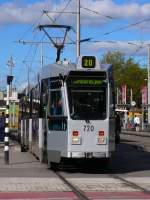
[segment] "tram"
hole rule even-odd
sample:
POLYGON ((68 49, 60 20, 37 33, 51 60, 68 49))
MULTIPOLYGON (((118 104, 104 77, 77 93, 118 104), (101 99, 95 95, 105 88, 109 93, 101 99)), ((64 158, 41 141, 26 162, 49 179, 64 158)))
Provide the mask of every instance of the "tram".
POLYGON ((27 94, 24 94, 20 100, 21 116, 21 150, 28 149, 42 161, 46 158, 49 165, 52 163, 59 163, 64 159, 81 159, 85 160, 90 159, 102 159, 109 160, 115 148, 115 106, 114 91, 113 66, 109 64, 100 64, 98 60, 95 56, 80 56, 76 65, 66 61, 48 65, 42 69, 37 78, 37 82, 27 94))

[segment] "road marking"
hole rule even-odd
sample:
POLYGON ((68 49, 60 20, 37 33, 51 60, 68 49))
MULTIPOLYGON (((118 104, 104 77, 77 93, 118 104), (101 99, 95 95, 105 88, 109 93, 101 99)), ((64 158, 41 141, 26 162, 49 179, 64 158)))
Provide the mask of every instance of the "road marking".
POLYGON ((87 192, 86 194, 90 199, 95 200, 109 199, 110 200, 110 199, 113 200, 131 200, 129 199, 139 200, 150 199, 150 193, 136 192, 87 192))
POLYGON ((6 200, 4 199, 11 200, 79 200, 73 192, 10 192, 8 193, 0 193, 0 199, 6 200))

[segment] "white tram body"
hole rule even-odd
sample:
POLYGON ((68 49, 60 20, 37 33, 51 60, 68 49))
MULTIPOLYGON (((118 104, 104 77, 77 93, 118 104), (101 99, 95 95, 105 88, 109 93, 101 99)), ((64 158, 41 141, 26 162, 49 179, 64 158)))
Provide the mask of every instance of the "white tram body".
MULTIPOLYGON (((21 128, 22 144, 25 146, 26 135, 30 142, 26 142, 29 146, 30 151, 37 155, 40 159, 42 161, 45 151, 48 163, 54 162, 59 163, 64 158, 88 159, 93 158, 103 158, 108 159, 111 157, 111 153, 115 150, 115 118, 113 68, 112 65, 104 64, 100 64, 97 58, 93 56, 81 56, 78 60, 77 64, 71 64, 67 62, 48 65, 43 68, 38 78, 38 84, 30 90, 30 95, 28 95, 29 103, 25 103, 31 108, 28 109, 30 113, 28 119, 26 117, 22 117, 21 124, 21 128), (24 130, 26 128, 29 132, 28 134, 26 130, 24 130), (25 123, 25 128, 23 127, 25 123)), ((25 116, 23 112, 21 116, 25 116)))

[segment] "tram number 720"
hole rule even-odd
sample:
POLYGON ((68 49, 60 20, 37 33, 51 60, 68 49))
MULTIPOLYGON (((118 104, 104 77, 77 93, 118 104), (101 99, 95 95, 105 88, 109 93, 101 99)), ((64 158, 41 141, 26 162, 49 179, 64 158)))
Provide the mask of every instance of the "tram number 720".
POLYGON ((92 125, 84 125, 84 132, 93 132, 94 130, 94 126, 92 125))

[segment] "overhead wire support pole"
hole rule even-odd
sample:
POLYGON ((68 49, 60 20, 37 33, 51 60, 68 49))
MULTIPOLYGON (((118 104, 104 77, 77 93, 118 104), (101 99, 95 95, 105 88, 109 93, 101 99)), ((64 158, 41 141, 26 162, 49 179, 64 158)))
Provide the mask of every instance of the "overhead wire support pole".
POLYGON ((80 0, 77 0, 77 59, 80 55, 80 0))
POLYGON ((5 130, 4 145, 4 156, 5 164, 9 164, 9 112, 10 96, 10 84, 12 83, 13 77, 14 76, 7 76, 7 90, 6 105, 6 115, 5 126, 5 130))
POLYGON ((148 85, 148 124, 150 124, 150 44, 148 44, 148 64, 147 68, 148 72, 148 83, 147 81, 148 85))
MULTIPOLYGON (((10 67, 10 76, 12 76, 12 68, 15 66, 14 63, 12 55, 9 60, 7 62, 7 66, 10 67)), ((9 92, 10 92, 10 96, 12 96, 12 83, 10 83, 10 87, 9 92)))
POLYGON ((44 66, 43 62, 44 64, 43 59, 43 43, 41 41, 41 69, 43 69, 43 64, 44 66))

